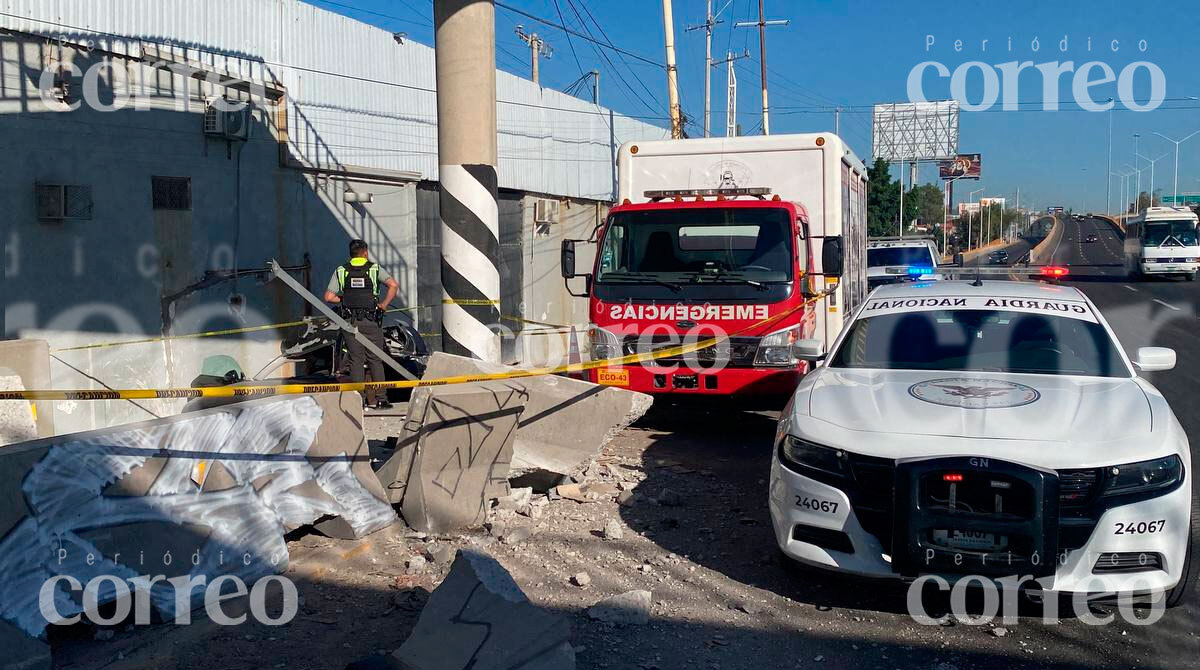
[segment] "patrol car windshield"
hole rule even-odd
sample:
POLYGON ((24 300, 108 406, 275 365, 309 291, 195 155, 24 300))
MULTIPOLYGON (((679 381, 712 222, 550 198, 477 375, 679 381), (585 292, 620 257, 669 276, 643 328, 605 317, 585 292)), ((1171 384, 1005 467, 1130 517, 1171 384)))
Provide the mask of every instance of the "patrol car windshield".
POLYGON ((697 208, 622 212, 613 215, 601 244, 597 283, 608 283, 657 281, 675 284, 737 282, 771 283, 791 281, 793 246, 788 210, 781 208, 732 208, 697 208))
POLYGON ((933 259, 928 247, 889 247, 871 248, 867 250, 868 267, 897 266, 924 266, 933 264, 933 259))
POLYGON ((1129 377, 1129 372, 1112 340, 1100 324, 1093 321, 1038 313, 996 310, 932 310, 883 314, 859 319, 854 322, 841 346, 832 356, 829 363, 832 367, 948 371, 979 371, 1108 377, 1129 377))

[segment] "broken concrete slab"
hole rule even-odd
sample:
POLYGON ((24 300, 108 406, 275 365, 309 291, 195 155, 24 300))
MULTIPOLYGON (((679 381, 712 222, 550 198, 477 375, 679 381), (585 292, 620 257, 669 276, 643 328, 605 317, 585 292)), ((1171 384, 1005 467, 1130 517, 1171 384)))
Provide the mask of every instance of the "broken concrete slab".
MULTIPOLYGON (((36 439, 38 435, 37 425, 32 403, 24 400, 5 400, 0 402, 0 446, 36 439)), ((26 389, 21 377, 14 375, 0 375, 0 391, 21 391, 26 389)))
MULTIPOLYGON (((620 431, 643 415, 652 404, 652 396, 627 390, 554 375, 508 380, 523 386, 529 395, 518 428, 513 453, 513 469, 547 470, 554 473, 567 474, 598 453, 620 431)), ((488 363, 474 359, 437 352, 430 356, 424 378, 433 379, 457 375, 512 371, 511 367, 488 363)))
MULTIPOLYGON (((19 377, 24 389, 42 389, 51 388, 50 358, 48 341, 33 339, 0 340, 0 375, 14 375, 19 377)), ((55 434, 53 418, 52 405, 26 402, 35 418, 36 428, 35 437, 48 437, 55 434)))
POLYGON ((652 592, 645 590, 634 590, 604 599, 587 610, 587 614, 592 619, 614 624, 627 625, 643 625, 648 623, 652 604, 652 592))
POLYGON ((423 532, 440 533, 483 524, 490 499, 502 497, 509 493, 507 480, 513 448, 513 437, 527 397, 522 387, 503 383, 425 387, 414 391, 409 406, 409 416, 395 452, 377 473, 383 488, 393 501, 400 497, 403 518, 413 528, 423 532))
POLYGON ((452 670, 470 668, 474 670, 572 670, 575 666, 575 653, 569 641, 569 624, 565 617, 545 610, 531 603, 507 571, 494 559, 480 551, 464 549, 460 551, 444 581, 433 591, 410 636, 392 656, 402 667, 414 670, 452 670))
MULTIPOLYGON (((0 575, 0 614, 30 636, 40 635, 47 624, 38 607, 39 589, 51 575, 68 575, 85 584, 101 574, 121 578, 183 574, 214 580, 217 575, 231 574, 248 583, 285 569, 289 560, 283 532, 328 517, 338 517, 359 537, 390 525, 397 519, 369 467, 360 425, 345 414, 339 393, 316 395, 260 399, 167 418, 0 447, 0 496, 20 498, 0 509, 0 575), (234 482, 231 488, 209 491, 204 482, 217 466, 234 482)), ((163 617, 173 618, 177 602, 173 585, 160 581, 150 588, 150 601, 163 617)), ((80 613, 79 601, 62 589, 53 598, 61 616, 80 613)), ((203 589, 195 589, 183 605, 202 605, 203 589)))

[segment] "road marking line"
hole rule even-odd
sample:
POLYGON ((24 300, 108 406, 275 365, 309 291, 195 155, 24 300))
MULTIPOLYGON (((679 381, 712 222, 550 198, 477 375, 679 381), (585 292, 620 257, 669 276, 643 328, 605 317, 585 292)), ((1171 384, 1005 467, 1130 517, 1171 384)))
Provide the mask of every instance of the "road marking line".
POLYGON ((1129 290, 1134 292, 1138 292, 1138 289, 1135 288, 1129 285, 1123 285, 1123 287, 1129 290))
POLYGON ((1176 307, 1161 300, 1156 298, 1152 301, 1173 310, 1176 311, 1181 311, 1180 308, 1176 307))

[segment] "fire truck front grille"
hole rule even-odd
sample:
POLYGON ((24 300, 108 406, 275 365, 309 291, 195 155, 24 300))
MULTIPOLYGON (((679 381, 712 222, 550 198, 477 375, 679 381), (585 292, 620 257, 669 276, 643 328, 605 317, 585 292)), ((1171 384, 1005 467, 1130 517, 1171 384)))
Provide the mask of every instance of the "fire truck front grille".
MULTIPOLYGON (((745 367, 752 367, 757 350, 759 337, 735 337, 726 342, 680 356, 674 356, 657 359, 653 364, 667 366, 674 365, 705 369, 721 366, 734 368, 745 367)), ((666 347, 683 344, 679 336, 658 335, 649 337, 631 336, 625 338, 622 343, 622 350, 624 355, 649 352, 666 347)))

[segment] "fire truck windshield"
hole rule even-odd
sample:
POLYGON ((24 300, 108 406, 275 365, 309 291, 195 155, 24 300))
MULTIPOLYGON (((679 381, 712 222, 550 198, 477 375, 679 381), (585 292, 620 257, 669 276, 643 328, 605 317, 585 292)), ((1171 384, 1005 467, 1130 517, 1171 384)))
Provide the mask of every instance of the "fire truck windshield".
POLYGON ((793 242, 788 210, 780 208, 689 208, 674 210, 653 210, 620 212, 613 215, 599 250, 600 257, 596 282, 601 283, 665 282, 676 285, 708 283, 738 283, 756 285, 791 282, 793 271, 793 242))

